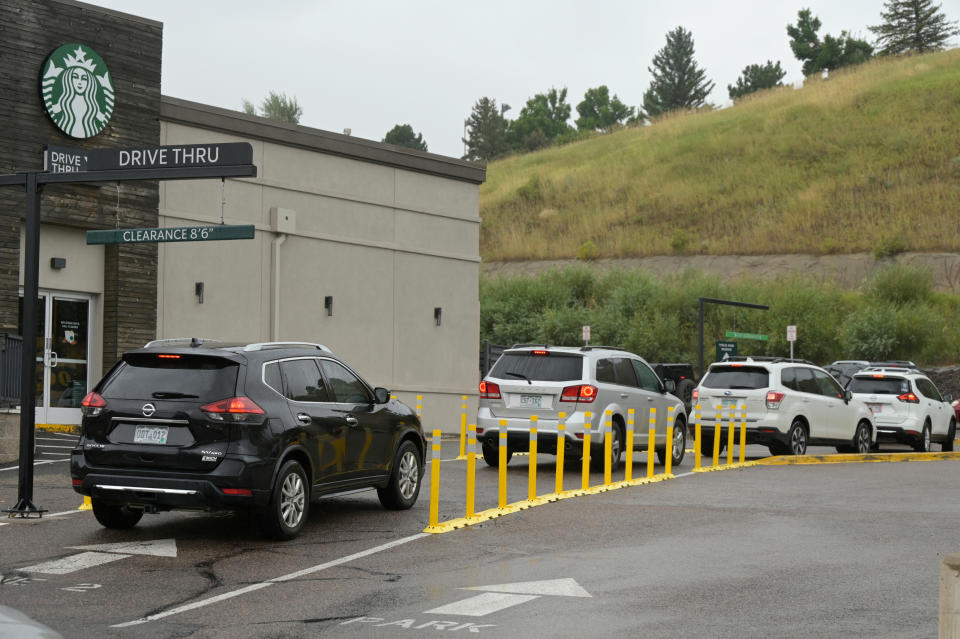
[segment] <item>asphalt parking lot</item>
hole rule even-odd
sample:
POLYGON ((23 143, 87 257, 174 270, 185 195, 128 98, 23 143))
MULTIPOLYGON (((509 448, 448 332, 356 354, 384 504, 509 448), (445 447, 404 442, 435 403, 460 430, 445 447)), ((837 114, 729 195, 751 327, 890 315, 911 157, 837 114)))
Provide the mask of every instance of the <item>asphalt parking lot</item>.
MULTIPOLYGON (((101 529, 89 512, 76 511, 81 499, 70 488, 66 462, 50 460, 36 468, 35 503, 51 511, 42 520, 3 520, 0 529, 0 600, 69 637, 353 637, 461 635, 585 637, 655 633, 659 636, 762 637, 852 636, 927 637, 936 635, 939 560, 960 547, 957 461, 761 467, 691 475, 691 454, 672 480, 556 502, 441 535, 421 535, 428 517, 428 485, 412 511, 385 512, 371 490, 315 503, 303 535, 290 543, 267 542, 257 535, 244 515, 175 513, 148 516, 130 532, 101 529)), ((447 461, 442 464, 440 519, 462 516, 464 461, 447 461)), ((478 463, 478 510, 496 505, 496 470, 478 463)), ((527 497, 527 460, 517 455, 509 465, 510 502, 527 497)), ((0 470, 0 500, 5 508, 16 499, 17 471, 0 470)), ((555 467, 552 456, 540 456, 539 492, 552 490, 555 467)), ((574 463, 566 468, 567 488, 580 484, 579 467, 574 463)), ((457 456, 457 441, 444 441, 443 459, 457 456)), ((748 457, 761 456, 765 449, 749 447, 748 457)), ((602 474, 592 474, 591 483, 602 483, 602 474)))

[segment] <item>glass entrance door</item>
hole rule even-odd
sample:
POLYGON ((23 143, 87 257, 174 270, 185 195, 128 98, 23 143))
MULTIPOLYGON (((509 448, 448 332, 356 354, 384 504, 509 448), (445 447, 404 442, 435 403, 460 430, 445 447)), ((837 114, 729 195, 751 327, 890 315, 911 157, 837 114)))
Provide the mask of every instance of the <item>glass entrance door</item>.
MULTIPOLYGON (((37 361, 36 423, 77 424, 81 421, 80 404, 88 389, 88 355, 90 327, 90 298, 79 294, 62 294, 42 291, 38 300, 37 361)), ((21 296, 20 305, 20 325, 22 331, 23 301, 21 296)))

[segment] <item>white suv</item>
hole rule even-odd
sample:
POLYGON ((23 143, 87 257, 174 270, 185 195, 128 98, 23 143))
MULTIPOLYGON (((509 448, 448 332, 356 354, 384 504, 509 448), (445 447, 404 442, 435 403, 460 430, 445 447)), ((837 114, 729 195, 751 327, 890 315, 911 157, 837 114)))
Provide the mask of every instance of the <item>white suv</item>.
MULTIPOLYGON (((712 456, 715 407, 722 404, 722 423, 727 427, 729 410, 735 410, 737 425, 741 420, 741 405, 746 404, 746 442, 766 445, 772 454, 805 454, 808 445, 834 445, 839 452, 869 453, 876 436, 872 413, 866 405, 840 386, 838 382, 823 369, 805 361, 781 358, 737 357, 711 365, 694 394, 693 402, 702 406, 702 422, 711 426, 703 429, 701 453, 712 456)), ((720 443, 721 450, 727 437, 722 437, 720 443)))
POLYGON ((864 401, 874 414, 878 441, 892 441, 913 446, 916 451, 930 452, 932 442, 939 442, 943 451, 952 451, 956 432, 956 421, 950 395, 942 396, 932 381, 917 369, 906 367, 883 366, 866 368, 854 375, 848 387, 858 399, 864 401))
POLYGON ((537 416, 538 452, 556 454, 559 413, 566 413, 564 449, 567 454, 582 456, 584 425, 591 431, 591 460, 597 470, 604 466, 602 429, 607 409, 611 412, 612 430, 611 468, 617 468, 626 442, 626 428, 629 408, 635 411, 634 450, 646 450, 649 443, 649 408, 656 408, 655 448, 661 463, 666 462, 666 433, 668 408, 674 408, 672 464, 677 467, 683 459, 686 441, 686 418, 683 401, 671 394, 675 389, 672 381, 663 382, 641 357, 620 349, 600 346, 570 347, 519 345, 505 351, 481 383, 476 430, 485 461, 492 466, 498 466, 500 420, 506 419, 508 461, 513 452, 529 450, 530 416, 537 416))

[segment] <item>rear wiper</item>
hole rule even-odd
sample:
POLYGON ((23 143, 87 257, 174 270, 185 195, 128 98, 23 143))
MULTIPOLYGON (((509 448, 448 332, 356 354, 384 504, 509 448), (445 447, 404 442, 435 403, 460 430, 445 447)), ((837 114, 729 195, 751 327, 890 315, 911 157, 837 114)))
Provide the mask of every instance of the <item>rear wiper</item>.
POLYGON ((513 372, 506 372, 505 374, 509 376, 520 378, 525 380, 528 384, 532 385, 532 381, 525 375, 521 373, 513 372))
POLYGON ((156 399, 166 399, 189 398, 198 398, 198 395, 191 394, 174 391, 156 391, 151 394, 151 396, 156 399))

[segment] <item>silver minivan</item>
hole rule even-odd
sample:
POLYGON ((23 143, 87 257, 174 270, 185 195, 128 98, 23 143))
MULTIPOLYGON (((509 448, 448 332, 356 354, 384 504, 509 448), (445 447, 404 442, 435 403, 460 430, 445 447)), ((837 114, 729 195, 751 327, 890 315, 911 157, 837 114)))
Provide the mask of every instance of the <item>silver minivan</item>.
POLYGON ((570 347, 519 345, 505 351, 481 383, 477 419, 477 435, 485 461, 492 466, 498 466, 499 435, 502 420, 506 421, 508 461, 513 452, 529 450, 530 417, 536 416, 538 451, 556 455, 558 426, 561 412, 565 414, 564 453, 581 458, 585 429, 591 433, 591 459, 595 469, 603 468, 603 428, 608 410, 612 424, 611 467, 618 468, 627 440, 626 432, 631 408, 634 412, 634 450, 643 452, 648 446, 651 409, 655 409, 655 449, 661 463, 666 461, 668 417, 673 418, 672 465, 679 466, 684 456, 686 441, 686 416, 683 402, 672 394, 673 381, 662 382, 643 358, 621 349, 599 346, 570 347))

